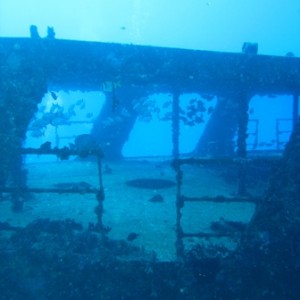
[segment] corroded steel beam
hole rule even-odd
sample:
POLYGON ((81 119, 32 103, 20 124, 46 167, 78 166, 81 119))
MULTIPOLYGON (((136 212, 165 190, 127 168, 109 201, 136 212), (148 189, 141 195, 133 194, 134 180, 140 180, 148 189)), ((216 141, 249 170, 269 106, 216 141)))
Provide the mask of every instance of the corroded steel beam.
MULTIPOLYGON (((258 94, 262 95, 275 94, 300 94, 300 58, 294 57, 284 57, 237 53, 230 53, 180 49, 107 43, 66 40, 59 40, 20 38, 0 38, 0 61, 1 73, 5 75, 5 68, 18 68, 18 60, 28 57, 29 62, 32 61, 31 68, 42 68, 47 78, 49 86, 56 89, 100 90, 103 83, 107 81, 117 82, 122 87, 142 86, 146 89, 156 87, 159 91, 171 91, 175 88, 179 88, 183 92, 191 92, 208 93, 216 95, 229 95, 241 90, 251 95, 258 94)), ((30 74, 30 68, 26 71, 30 74)))

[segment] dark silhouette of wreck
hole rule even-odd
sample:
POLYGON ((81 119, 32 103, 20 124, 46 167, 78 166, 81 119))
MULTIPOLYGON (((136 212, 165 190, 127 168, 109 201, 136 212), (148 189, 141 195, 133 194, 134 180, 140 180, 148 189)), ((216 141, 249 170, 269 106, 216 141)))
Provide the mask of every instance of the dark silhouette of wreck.
MULTIPOLYGON (((252 222, 242 235, 241 244, 236 253, 228 260, 216 266, 210 274, 208 284, 217 286, 214 298, 219 292, 219 299, 269 299, 293 299, 298 293, 296 283, 299 278, 299 266, 300 248, 298 219, 299 203, 299 148, 298 107, 300 88, 300 58, 289 56, 284 57, 259 55, 245 48, 243 53, 227 53, 142 46, 34 38, 0 38, 0 105, 1 109, 0 128, 0 179, 1 191, 15 194, 15 209, 18 210, 20 192, 31 191, 26 186, 26 177, 22 169, 21 158, 22 153, 54 154, 64 159, 71 155, 83 155, 80 149, 54 149, 47 147, 36 149, 21 149, 27 128, 37 109, 37 105, 48 91, 65 90, 98 91, 103 82, 121 82, 121 87, 116 90, 112 89, 106 95, 112 101, 107 101, 91 133, 98 146, 85 153, 97 156, 99 164, 99 189, 95 191, 90 189, 68 191, 82 193, 95 193, 99 202, 96 212, 99 220, 94 229, 105 233, 105 227, 102 223, 102 203, 104 199, 101 177, 101 167, 102 149, 105 155, 111 159, 120 159, 122 147, 128 136, 138 115, 133 109, 132 101, 154 93, 169 93, 173 94, 172 111, 173 167, 177 175, 176 208, 177 212, 176 227, 177 240, 176 245, 177 255, 179 260, 185 257, 183 239, 187 237, 206 235, 184 233, 181 224, 181 211, 185 201, 200 201, 204 199, 188 198, 181 194, 181 186, 184 176, 181 168, 182 164, 237 164, 239 168, 239 180, 237 197, 229 200, 234 201, 244 200, 254 201, 258 199, 247 199, 245 178, 246 164, 253 162, 247 158, 246 144, 248 116, 248 104, 254 95, 290 95, 293 100, 293 116, 294 132, 290 143, 273 176, 267 195, 259 202, 252 222), (194 93, 217 96, 219 101, 194 152, 187 158, 181 158, 179 151, 179 96, 185 93, 194 93), (122 94, 122 104, 129 113, 130 117, 123 119, 122 123, 113 123, 105 128, 99 120, 107 118, 113 112, 115 117, 119 112, 115 109, 122 94), (237 151, 233 152, 232 138, 236 129, 238 130, 237 151), (263 276, 247 298, 247 288, 256 284, 258 280, 256 275, 263 272, 263 276), (8 176, 13 178, 15 188, 5 187, 8 176), (241 274, 236 266, 243 267, 248 273, 241 274), (112 144, 111 151, 106 151, 105 144, 112 144), (290 282, 283 275, 284 271, 289 275, 290 282), (289 259, 285 265, 283 261, 287 255, 289 259), (275 281, 280 281, 280 285, 275 288, 275 281), (237 284, 239 278, 244 279, 237 284), (205 158, 209 154, 210 159, 205 158)), ((32 192, 61 192, 57 189, 36 189, 32 192)), ((211 201, 228 201, 228 199, 217 197, 211 201)), ((226 223, 222 225, 237 227, 239 225, 226 223)), ((256 163, 262 162, 265 158, 257 158, 256 163)))

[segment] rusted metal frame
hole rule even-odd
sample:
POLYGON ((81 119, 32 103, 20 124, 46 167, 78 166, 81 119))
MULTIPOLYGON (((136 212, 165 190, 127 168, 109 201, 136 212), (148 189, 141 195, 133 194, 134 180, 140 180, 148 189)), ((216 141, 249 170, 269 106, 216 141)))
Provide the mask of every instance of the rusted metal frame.
POLYGON ((206 196, 202 197, 190 197, 182 196, 182 200, 186 202, 208 202, 223 203, 242 202, 248 202, 255 203, 259 202, 259 198, 251 197, 226 197, 222 196, 210 197, 206 196))
POLYGON ((252 151, 256 149, 258 146, 258 134, 259 120, 257 119, 249 119, 248 123, 254 123, 255 125, 255 130, 252 132, 248 132, 248 135, 254 136, 254 142, 250 144, 248 142, 248 146, 252 145, 252 151))
POLYGON ((177 90, 173 92, 172 113, 172 131, 173 153, 173 167, 176 174, 177 191, 176 192, 176 240, 175 245, 176 249, 177 259, 181 260, 184 255, 183 232, 181 225, 181 219, 182 215, 181 210, 184 205, 181 194, 181 189, 183 173, 179 164, 174 163, 179 160, 179 145, 180 127, 180 123, 179 108, 180 102, 179 100, 180 94, 177 90))
POLYGON ((237 234, 235 233, 216 233, 208 233, 202 232, 204 233, 198 232, 200 233, 184 233, 183 236, 185 238, 211 238, 218 237, 216 238, 225 237, 233 237, 237 234))
MULTIPOLYGON (((0 189, 0 192, 9 193, 18 193, 18 194, 27 192, 40 193, 59 193, 82 194, 95 194, 98 204, 95 208, 95 212, 97 216, 97 223, 94 229, 104 234, 107 232, 107 228, 103 224, 103 202, 105 198, 104 194, 104 190, 102 176, 102 169, 101 160, 103 156, 101 149, 91 149, 88 151, 88 155, 96 156, 97 160, 98 175, 99 181, 99 189, 91 188, 84 188, 76 187, 68 189, 58 188, 39 188, 17 187, 4 187, 0 189)), ((56 155, 62 159, 68 159, 69 156, 81 155, 83 153, 80 151, 75 149, 71 149, 67 147, 61 148, 42 148, 25 148, 21 149, 21 154, 27 155, 31 154, 38 155, 56 155)))
POLYGON ((294 94, 293 97, 293 129, 295 129, 295 127, 299 119, 299 94, 294 94))
POLYGON ((247 145, 246 141, 248 136, 247 131, 249 116, 248 114, 249 100, 246 93, 239 93, 237 101, 239 106, 237 120, 238 118, 238 126, 237 149, 237 156, 240 160, 238 174, 238 189, 237 193, 241 196, 246 195, 246 166, 245 162, 247 154, 247 145))
MULTIPOLYGON (((22 148, 21 150, 21 154, 28 155, 28 154, 43 155, 55 155, 59 157, 61 157, 61 155, 72 156, 80 156, 82 152, 80 150, 72 149, 68 148, 70 147, 56 148, 45 148, 41 147, 39 148, 22 148)), ((89 150, 88 155, 95 156, 103 157, 101 150, 97 149, 93 149, 89 150)))
POLYGON ((7 193, 17 193, 15 192, 24 193, 48 193, 69 194, 96 194, 100 191, 99 190, 94 188, 77 188, 75 187, 70 189, 58 188, 39 188, 19 187, 21 188, 15 187, 2 187, 1 189, 0 187, 0 192, 7 193))
POLYGON ((108 228, 103 225, 103 214, 104 212, 103 203, 105 199, 105 195, 104 190, 102 176, 102 167, 101 158, 98 154, 97 157, 98 174, 99 184, 99 191, 98 189, 96 196, 98 205, 95 207, 95 212, 97 216, 97 222, 96 227, 95 229, 103 234, 105 234, 108 230, 108 228))
POLYGON ((272 163, 278 161, 280 157, 270 157, 258 156, 260 157, 246 158, 185 158, 181 158, 174 160, 173 160, 172 164, 187 165, 191 165, 195 164, 200 165, 222 165, 220 166, 229 165, 238 165, 242 162, 248 164, 249 164, 272 163))

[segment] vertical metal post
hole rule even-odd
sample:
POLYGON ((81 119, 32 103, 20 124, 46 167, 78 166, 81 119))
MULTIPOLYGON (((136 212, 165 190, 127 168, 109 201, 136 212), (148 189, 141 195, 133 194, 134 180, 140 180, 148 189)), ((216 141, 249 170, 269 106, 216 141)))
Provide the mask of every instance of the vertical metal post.
POLYGON ((181 225, 181 219, 182 215, 181 210, 183 208, 184 204, 181 194, 182 176, 183 175, 180 167, 179 156, 179 141, 180 131, 179 100, 180 94, 177 90, 173 94, 172 117, 172 130, 173 152, 173 167, 176 173, 177 190, 176 195, 176 240, 175 244, 177 257, 178 259, 182 259, 184 254, 183 231, 181 225))
POLYGON ((173 150, 172 152, 174 160, 179 158, 179 143, 180 127, 179 108, 179 99, 180 95, 177 91, 173 93, 172 115, 172 134, 173 150))
POLYGON ((59 134, 58 131, 58 127, 56 124, 55 129, 55 144, 57 148, 59 148, 60 140, 59 134))
POLYGON ((98 153, 100 154, 97 154, 98 175, 99 179, 99 190, 97 194, 96 195, 98 205, 95 207, 95 212, 97 216, 96 230, 104 234, 105 232, 105 228, 103 224, 103 214, 104 210, 103 207, 103 203, 105 198, 103 185, 102 176, 102 167, 101 160, 102 154, 98 153))
POLYGON ((238 129, 237 150, 237 154, 238 158, 240 158, 239 170, 238 195, 242 196, 246 194, 246 171, 245 164, 243 160, 246 158, 247 152, 247 146, 246 142, 247 136, 247 129, 249 117, 248 114, 248 103, 249 101, 247 97, 243 94, 242 94, 238 100, 239 105, 238 114, 238 129))
POLYGON ((293 97, 293 128, 294 130, 299 116, 299 96, 298 94, 294 94, 293 97))
POLYGON ((280 126, 279 128, 280 124, 280 119, 276 119, 276 129, 275 127, 276 133, 276 148, 278 152, 280 149, 280 126))

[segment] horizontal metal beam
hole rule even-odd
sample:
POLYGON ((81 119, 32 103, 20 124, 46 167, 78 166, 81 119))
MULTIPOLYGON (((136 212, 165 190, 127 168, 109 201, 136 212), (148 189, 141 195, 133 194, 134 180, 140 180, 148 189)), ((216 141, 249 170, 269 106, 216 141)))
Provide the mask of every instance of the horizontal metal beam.
POLYGON ((30 193, 49 193, 70 194, 98 194, 100 191, 98 189, 92 188, 83 188, 79 187, 77 188, 76 186, 73 188, 66 189, 62 188, 41 188, 13 187, 4 187, 0 188, 0 192, 3 193, 30 193))
MULTIPOLYGON (((69 156, 80 156, 82 153, 82 151, 74 149, 71 149, 67 147, 59 148, 48 148, 46 149, 42 147, 40 148, 23 148, 21 149, 21 153, 26 155, 30 154, 35 155, 56 155, 60 157, 69 156)), ((86 151, 85 155, 90 155, 99 156, 101 159, 103 156, 103 152, 99 149, 91 149, 86 151)))
POLYGON ((186 202, 211 202, 222 203, 241 202, 246 202, 257 203, 261 200, 259 198, 251 197, 227 197, 223 196, 209 197, 208 196, 202 197, 191 197, 181 196, 181 199, 186 202))
POLYGON ((204 238, 221 237, 231 237, 235 235, 235 234, 231 232, 229 233, 182 233, 182 237, 185 238, 193 238, 191 237, 200 238, 204 238))
POLYGON ((246 158, 189 158, 175 159, 172 161, 172 165, 191 165, 195 164, 202 165, 220 165, 220 166, 236 164, 236 165, 243 164, 249 164, 274 163, 278 163, 281 157, 279 156, 264 156, 266 157, 256 156, 258 157, 246 158))
POLYGON ((157 92, 170 91, 170 88, 179 87, 181 92, 192 92, 207 93, 215 95, 230 95, 242 90, 250 96, 256 94, 264 95, 273 94, 300 94, 300 58, 294 57, 286 57, 205 51, 156 47, 80 41, 19 38, 0 38, 0 66, 6 73, 11 67, 14 74, 24 76, 23 70, 18 70, 18 63, 23 61, 26 65, 26 70, 37 68, 42 69, 50 87, 57 89, 90 90, 101 90, 103 83, 113 80, 120 89, 135 86, 143 87, 146 95, 148 87, 158 87, 157 92))

